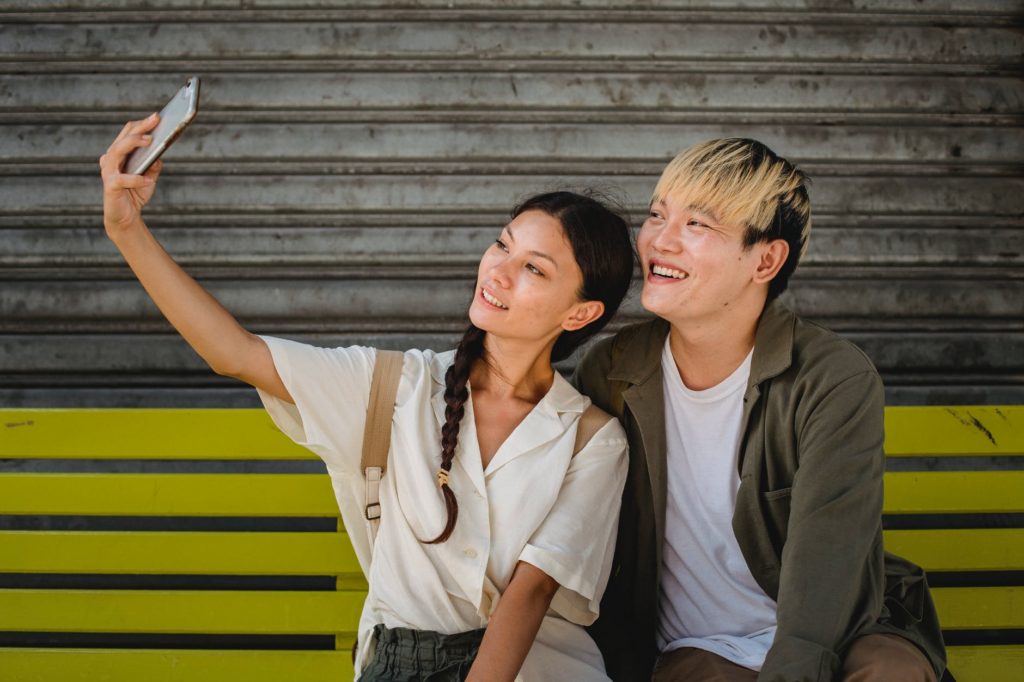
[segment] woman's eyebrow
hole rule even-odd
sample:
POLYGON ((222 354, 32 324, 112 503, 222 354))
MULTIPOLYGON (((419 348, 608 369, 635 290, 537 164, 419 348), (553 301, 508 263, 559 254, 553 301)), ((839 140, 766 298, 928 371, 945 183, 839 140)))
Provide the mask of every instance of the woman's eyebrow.
MULTIPOLYGON (((554 258, 542 252, 534 250, 527 252, 536 257, 545 259, 551 263, 556 270, 559 269, 558 265, 554 258)), ((514 243, 515 239, 511 229, 507 224, 504 229, 507 233, 511 241, 514 243)))

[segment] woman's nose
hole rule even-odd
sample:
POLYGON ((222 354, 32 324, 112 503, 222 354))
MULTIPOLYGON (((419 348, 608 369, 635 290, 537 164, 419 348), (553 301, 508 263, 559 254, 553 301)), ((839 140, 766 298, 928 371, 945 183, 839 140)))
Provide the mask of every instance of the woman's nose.
POLYGON ((491 279, 495 285, 505 288, 509 287, 511 280, 508 260, 502 260, 494 263, 490 269, 489 274, 491 279))

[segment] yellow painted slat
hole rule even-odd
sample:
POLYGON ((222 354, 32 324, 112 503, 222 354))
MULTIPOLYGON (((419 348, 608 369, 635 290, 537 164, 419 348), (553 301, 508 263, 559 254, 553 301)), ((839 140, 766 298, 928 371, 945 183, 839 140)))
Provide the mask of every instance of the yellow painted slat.
POLYGON ((1024 587, 995 587, 975 588, 931 588, 942 628, 950 630, 965 629, 999 629, 1024 628, 1024 587))
POLYGON ((342 533, 298 532, 142 532, 0 531, 0 573, 168 574, 233 575, 362 575, 348 536, 342 533))
POLYGON ((948 666, 958 682, 1019 682, 1024 679, 1024 645, 1001 645, 999 646, 959 646, 947 648, 948 666))
MULTIPOLYGON (((0 648, 0 670, 4 670, 5 682, 136 682, 141 679, 150 682, 223 682, 227 680, 246 680, 250 682, 277 682, 285 679, 291 682, 321 682, 328 679, 340 682, 351 682, 354 676, 349 652, 345 651, 122 650, 114 649, 22 649, 0 648)), ((1018 682, 1024 678, 1024 646, 957 646, 947 648, 950 669, 959 682, 1018 682)))
POLYGON ((884 509, 885 513, 1007 513, 1024 511, 1024 471, 950 471, 946 472, 889 472, 885 474, 885 488, 884 509))
POLYGON ((0 514, 191 516, 339 516, 328 475, 324 474, 52 474, 15 473, 0 475, 0 514))
POLYGON ((929 571, 1024 571, 1024 529, 1008 528, 1004 529, 907 530, 890 530, 884 532, 885 549, 893 553, 911 560, 929 571))
POLYGON ((0 648, 0 669, 4 682, 154 682, 279 682, 283 680, 290 682, 352 682, 354 675, 350 651, 143 650, 123 649, 30 649, 0 648))
POLYGON ((295 444, 276 428, 263 409, 152 409, 0 409, 0 458, 141 459, 305 459, 316 458, 310 451, 295 444))
MULTIPOLYGON (((337 516, 338 512, 328 477, 320 474, 50 474, 14 473, 0 475, 0 514, 29 514, 235 516, 337 516)), ((1024 471, 954 471, 950 472, 890 472, 885 475, 885 513, 999 513, 1024 512, 1024 471)))
POLYGON ((885 408, 885 449, 888 456, 921 456, 1024 455, 1024 406, 989 406, 911 407, 898 406, 885 408))
POLYGON ((0 593, 0 631, 215 634, 331 634, 356 632, 365 592, 126 590, 69 590, 3 589, 0 593))
MULTIPOLYGON (((360 575, 360 568, 345 533, 228 532, 160 532, 0 531, 0 572, 47 573, 247 575, 360 575)), ((929 571, 1007 571, 1024 570, 1024 529, 890 530, 885 532, 885 545, 887 550, 914 561, 929 571)))

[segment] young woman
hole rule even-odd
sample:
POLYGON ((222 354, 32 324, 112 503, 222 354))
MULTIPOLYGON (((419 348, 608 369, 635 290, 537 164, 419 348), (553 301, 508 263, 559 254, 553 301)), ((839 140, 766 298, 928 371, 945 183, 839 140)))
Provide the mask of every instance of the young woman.
POLYGON ((608 577, 626 468, 626 439, 617 421, 608 421, 574 457, 576 426, 589 403, 551 367, 610 320, 628 289, 635 261, 626 221, 591 198, 564 192, 536 196, 520 206, 480 262, 468 329, 455 352, 406 351, 392 425, 392 449, 380 491, 381 523, 372 552, 365 528, 361 448, 376 350, 360 347, 327 349, 248 333, 219 303, 173 262, 144 224, 140 211, 153 194, 161 166, 159 162, 143 176, 124 175, 120 170, 128 153, 147 144, 156 116, 127 124, 102 158, 105 230, 163 314, 215 372, 253 384, 278 427, 325 460, 350 538, 368 577, 369 591, 361 619, 356 664, 360 680, 582 681, 607 679, 600 653, 582 627, 594 621, 608 577))

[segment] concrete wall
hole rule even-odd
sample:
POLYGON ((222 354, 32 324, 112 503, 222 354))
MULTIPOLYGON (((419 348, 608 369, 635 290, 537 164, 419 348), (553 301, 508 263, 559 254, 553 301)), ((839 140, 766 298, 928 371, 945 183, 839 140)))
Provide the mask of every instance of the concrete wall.
MULTIPOLYGON (((815 219, 810 250, 786 297, 800 313, 834 328, 864 347, 884 373, 891 404, 1024 402, 1024 87, 1021 80, 1024 3, 989 0, 790 0, 620 1, 517 0, 513 2, 228 0, 13 0, 0 8, 0 404, 8 406, 225 406, 257 404, 254 390, 212 374, 167 325, 103 234, 97 159, 124 122, 158 108, 192 73, 203 77, 200 118, 172 150, 146 219, 169 251, 252 330, 330 345, 366 342, 392 348, 450 346, 462 326, 476 260, 503 223, 513 202, 534 191, 566 186, 598 186, 622 197, 638 223, 661 167, 681 148, 714 135, 756 136, 810 172, 815 219)), ((633 299, 619 319, 624 323, 644 315, 633 299)))

